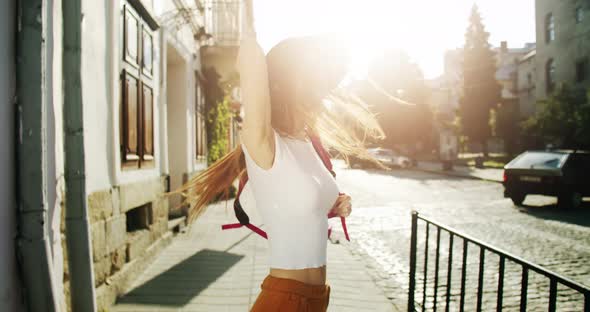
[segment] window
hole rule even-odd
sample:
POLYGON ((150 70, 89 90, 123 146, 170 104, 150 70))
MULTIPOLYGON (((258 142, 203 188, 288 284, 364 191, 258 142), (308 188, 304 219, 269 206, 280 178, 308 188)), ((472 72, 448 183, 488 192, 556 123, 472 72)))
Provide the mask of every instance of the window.
POLYGON ((154 60, 153 31, 129 4, 123 6, 122 48, 121 73, 120 77, 121 90, 120 113, 120 146, 122 165, 126 168, 140 168, 153 166, 154 154, 153 109, 153 89, 154 85, 153 76, 154 60))
POLYGON ((149 203, 129 210, 125 213, 126 217, 126 231, 129 233, 137 231, 143 229, 148 229, 150 225, 154 224, 154 217, 152 205, 153 204, 149 203))
POLYGON ((554 60, 550 58, 547 62, 546 67, 546 85, 547 93, 551 93, 553 90, 555 86, 555 67, 554 60))
POLYGON ((525 152, 510 162, 510 168, 520 168, 531 169, 535 168, 548 169, 552 169, 561 168, 568 156, 568 154, 561 153, 555 152, 525 152))
POLYGON ((555 28, 554 17, 552 13, 550 13, 546 16, 545 20, 546 40, 547 43, 554 41, 555 37, 555 28))
POLYGON ((529 86, 529 88, 532 84, 532 75, 533 74, 529 73, 527 75, 527 86, 529 86))
POLYGON ((582 7, 577 7, 575 11, 575 15, 576 23, 578 24, 583 22, 584 18, 584 11, 582 7))
POLYGON ((576 63, 576 82, 580 83, 586 81, 588 78, 588 59, 584 59, 577 62, 576 63))
POLYGON ((527 87, 526 87, 528 95, 531 95, 533 88, 533 82, 532 75, 531 73, 527 73, 527 87))

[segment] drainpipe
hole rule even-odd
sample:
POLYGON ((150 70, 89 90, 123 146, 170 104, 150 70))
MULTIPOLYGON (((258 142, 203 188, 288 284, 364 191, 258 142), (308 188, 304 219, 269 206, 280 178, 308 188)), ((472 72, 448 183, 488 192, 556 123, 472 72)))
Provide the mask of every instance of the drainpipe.
POLYGON ((43 14, 44 6, 41 0, 29 0, 27 1, 18 1, 18 18, 16 42, 17 48, 16 71, 17 117, 18 132, 16 141, 17 165, 18 230, 17 245, 17 256, 20 264, 19 269, 23 284, 23 292, 28 311, 57 311, 58 307, 54 273, 47 224, 47 208, 44 178, 46 164, 44 160, 45 109, 43 101, 45 68, 44 51, 44 31, 46 27, 43 14))
POLYGON ((91 241, 88 220, 85 183, 85 166, 82 87, 81 70, 81 43, 82 21, 81 0, 62 1, 63 27, 63 73, 64 103, 63 108, 65 161, 64 168, 65 173, 66 195, 65 215, 68 258, 70 277, 71 303, 72 311, 96 312, 96 306, 91 248, 91 241))

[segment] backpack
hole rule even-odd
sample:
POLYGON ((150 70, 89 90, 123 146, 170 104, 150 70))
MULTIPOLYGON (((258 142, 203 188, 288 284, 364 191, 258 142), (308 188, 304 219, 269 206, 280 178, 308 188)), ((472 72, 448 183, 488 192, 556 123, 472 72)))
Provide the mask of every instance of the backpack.
MULTIPOLYGON (((235 215, 239 222, 240 223, 235 223, 222 225, 222 230, 238 228, 244 226, 266 239, 268 239, 266 232, 254 225, 250 223, 248 216, 241 206, 239 199, 241 193, 248 180, 248 176, 245 172, 240 178, 238 191, 233 206, 235 215)), ((321 143, 319 137, 310 135, 310 138, 314 149, 326 167, 334 177, 336 176, 330 158, 330 156, 321 143)), ((346 240, 350 241, 346 225, 345 217, 340 217, 341 223, 346 240)), ((335 213, 330 212, 327 216, 327 218, 338 217, 335 213)), ((331 226, 328 230, 328 239, 331 234, 331 226)))

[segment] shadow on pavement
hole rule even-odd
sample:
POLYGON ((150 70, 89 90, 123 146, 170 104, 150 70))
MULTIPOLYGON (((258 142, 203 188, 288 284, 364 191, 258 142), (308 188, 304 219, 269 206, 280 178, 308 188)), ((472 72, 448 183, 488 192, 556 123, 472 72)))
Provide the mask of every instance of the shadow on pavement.
POLYGON ((590 201, 584 201, 580 208, 564 210, 558 208, 556 204, 544 205, 540 206, 524 205, 517 208, 522 212, 538 218, 549 220, 557 221, 588 227, 590 227, 590 201))
POLYGON ((154 278, 139 286, 118 300, 117 303, 165 306, 184 306, 194 297, 204 290, 244 257, 244 256, 221 251, 207 249, 203 249, 192 256, 172 267, 154 278))

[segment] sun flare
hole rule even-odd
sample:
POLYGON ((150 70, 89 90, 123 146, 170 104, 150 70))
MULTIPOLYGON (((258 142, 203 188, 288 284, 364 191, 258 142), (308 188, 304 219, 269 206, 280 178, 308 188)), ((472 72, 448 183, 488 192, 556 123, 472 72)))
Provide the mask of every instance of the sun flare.
POLYGON ((351 55, 350 70, 352 76, 362 77, 372 59, 385 49, 400 49, 405 51, 421 68, 428 79, 442 74, 444 50, 462 47, 470 9, 474 2, 479 5, 489 29, 498 29, 498 32, 492 32, 491 42, 496 45, 502 40, 508 40, 513 47, 534 40, 534 27, 515 29, 509 26, 511 21, 515 24, 523 24, 526 19, 534 21, 534 10, 529 9, 534 5, 532 0, 519 1, 515 4, 510 0, 485 1, 481 0, 468 1, 460 0, 297 0, 254 0, 256 26, 262 46, 267 51, 280 40, 290 36, 337 32, 343 34, 349 39, 351 55))

